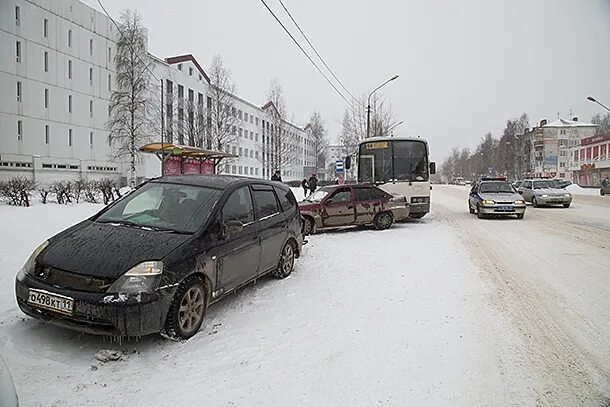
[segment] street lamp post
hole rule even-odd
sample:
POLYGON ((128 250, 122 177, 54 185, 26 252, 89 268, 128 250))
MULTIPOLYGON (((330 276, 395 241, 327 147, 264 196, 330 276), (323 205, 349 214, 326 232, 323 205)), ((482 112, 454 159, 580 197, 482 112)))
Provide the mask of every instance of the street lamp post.
POLYGON ((592 102, 596 103, 603 107, 603 108, 609 112, 610 112, 610 108, 609 108, 597 100, 593 97, 592 96, 588 96, 587 99, 588 100, 592 102))
POLYGON ((369 137, 370 129, 370 112, 371 110, 370 101, 372 94, 390 82, 398 78, 399 76, 400 75, 395 75, 376 88, 370 93, 368 97, 367 110, 367 130, 366 135, 367 139, 369 137))
POLYGON ((394 129, 399 126, 404 122, 402 121, 399 122, 393 125, 388 128, 388 133, 389 133, 394 129))

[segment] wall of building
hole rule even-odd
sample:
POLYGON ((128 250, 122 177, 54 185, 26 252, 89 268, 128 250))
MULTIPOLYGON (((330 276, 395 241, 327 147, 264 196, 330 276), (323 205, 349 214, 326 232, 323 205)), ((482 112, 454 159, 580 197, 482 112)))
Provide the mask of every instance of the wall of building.
POLYGON ((80 2, 71 0, 36 1, 11 0, 0 2, 0 91, 4 95, 0 101, 0 177, 5 178, 12 176, 18 163, 29 165, 28 170, 41 181, 78 176, 97 178, 108 176, 117 177, 120 173, 120 165, 110 159, 110 150, 105 124, 108 118, 108 107, 115 73, 112 58, 116 48, 116 31, 107 17, 80 2), (33 161, 42 163, 32 166, 33 161))

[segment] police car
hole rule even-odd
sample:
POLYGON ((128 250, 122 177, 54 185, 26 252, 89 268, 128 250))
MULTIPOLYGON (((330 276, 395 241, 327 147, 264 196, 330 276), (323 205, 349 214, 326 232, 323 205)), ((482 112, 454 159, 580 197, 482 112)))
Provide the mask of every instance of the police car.
POLYGON ((487 216, 501 216, 516 215, 517 219, 523 219, 526 207, 524 199, 506 179, 505 177, 484 177, 475 183, 471 189, 468 201, 469 212, 472 214, 477 214, 478 218, 483 218, 487 216))

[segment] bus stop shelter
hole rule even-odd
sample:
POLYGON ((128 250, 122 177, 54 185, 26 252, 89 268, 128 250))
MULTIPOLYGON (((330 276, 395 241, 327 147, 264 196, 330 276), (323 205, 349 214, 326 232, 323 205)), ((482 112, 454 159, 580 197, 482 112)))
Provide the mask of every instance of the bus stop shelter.
POLYGON ((139 150, 145 153, 155 154, 162 161, 162 175, 199 174, 215 174, 218 165, 224 158, 236 158, 237 156, 219 151, 203 149, 197 147, 167 143, 152 143, 142 146, 139 150))

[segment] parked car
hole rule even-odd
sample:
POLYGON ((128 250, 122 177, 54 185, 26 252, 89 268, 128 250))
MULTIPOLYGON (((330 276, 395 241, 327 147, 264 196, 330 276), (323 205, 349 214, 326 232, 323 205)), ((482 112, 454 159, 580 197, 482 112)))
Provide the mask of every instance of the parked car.
POLYGON ((353 225, 372 225, 379 230, 387 229, 396 221, 406 220, 409 216, 409 204, 404 196, 390 194, 373 185, 359 184, 352 185, 339 185, 323 187, 298 204, 305 221, 304 234, 310 234, 319 229, 353 225))
POLYGON ((5 407, 18 407, 19 403, 17 393, 14 384, 7 366, 0 355, 0 406, 5 407))
POLYGON ((528 179, 523 182, 519 188, 519 192, 527 202, 531 202, 534 207, 537 207, 543 205, 563 205, 564 208, 568 208, 572 201, 572 195, 565 190, 557 187, 555 180, 547 179, 528 179))
POLYGON ((175 339, 187 339, 196 334, 202 323, 207 306, 240 287, 267 274, 283 279, 292 273, 295 258, 300 255, 303 242, 301 218, 296 200, 288 187, 280 183, 239 177, 191 175, 159 178, 146 183, 92 217, 71 227, 46 241, 36 249, 16 278, 16 295, 19 308, 28 315, 63 327, 96 334, 136 337, 158 332, 175 339))
POLYGON ((468 201, 468 207, 471 214, 477 214, 478 218, 483 218, 489 215, 499 216, 516 215, 517 219, 523 219, 526 208, 525 202, 509 182, 502 178, 484 178, 472 187, 468 201))

